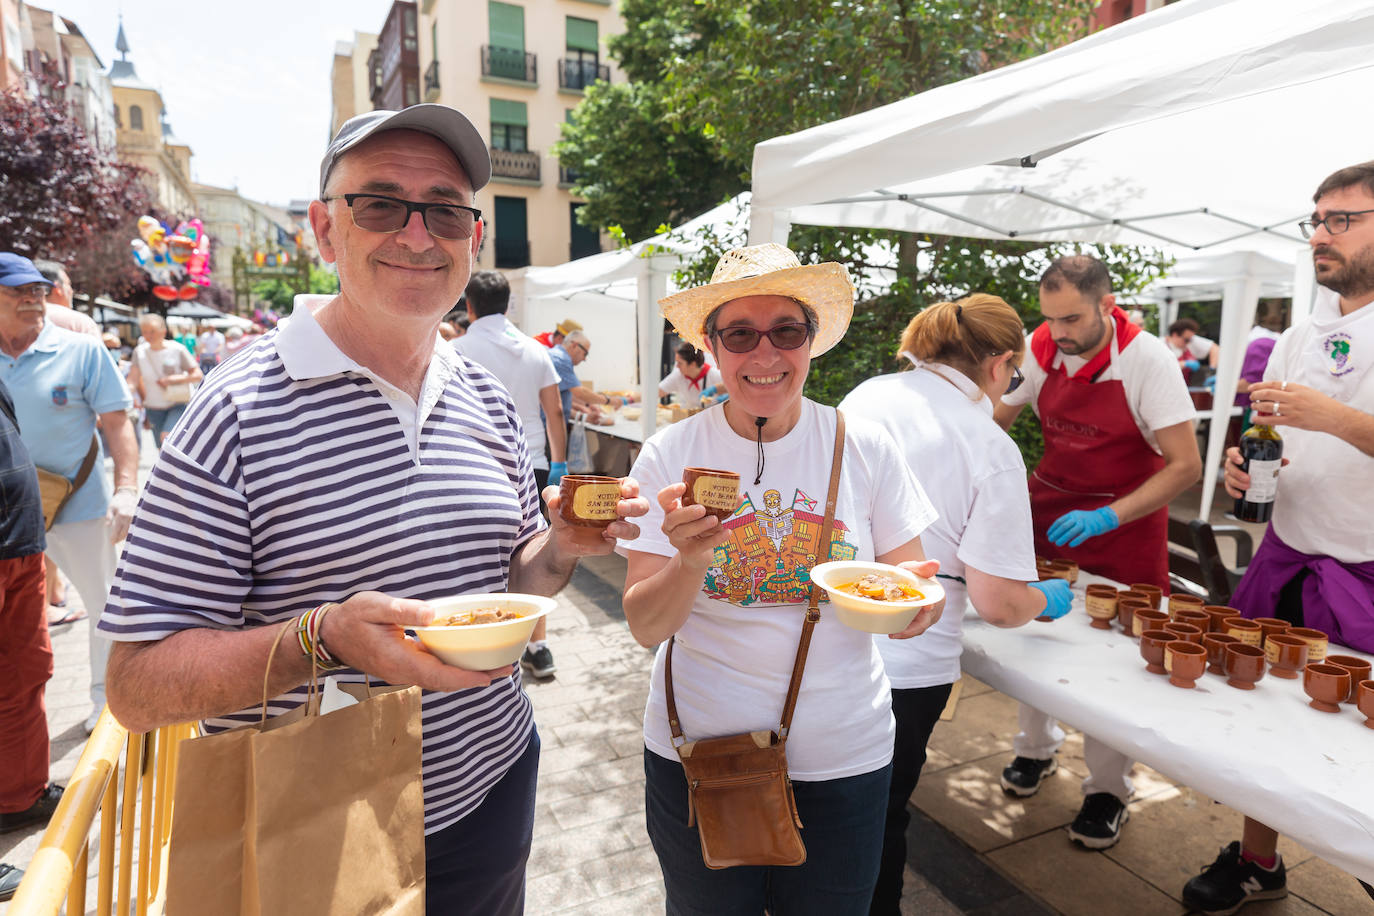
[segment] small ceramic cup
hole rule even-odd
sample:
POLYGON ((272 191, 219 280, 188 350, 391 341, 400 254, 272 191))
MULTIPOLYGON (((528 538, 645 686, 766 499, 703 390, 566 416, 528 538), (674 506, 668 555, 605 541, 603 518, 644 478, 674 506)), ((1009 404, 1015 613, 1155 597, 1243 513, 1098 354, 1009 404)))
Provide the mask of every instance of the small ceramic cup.
POLYGON ((1263 646, 1263 642, 1272 634, 1288 630, 1292 626, 1289 622, 1276 618, 1251 618, 1255 624, 1260 625, 1262 632, 1261 646, 1263 646))
POLYGON ((1148 602, 1142 599, 1130 599, 1119 596, 1117 604, 1117 619, 1124 633, 1134 638, 1139 638, 1134 628, 1135 615, 1139 612, 1146 611, 1153 613, 1159 613, 1148 606, 1148 602))
POLYGON ((1182 609, 1173 615, 1174 622, 1187 623, 1197 627, 1204 633, 1210 631, 1210 618, 1205 612, 1182 609))
POLYGON ((1297 636, 1305 640, 1309 646, 1308 663, 1324 661, 1329 650, 1329 641, 1326 633, 1315 628, 1299 627, 1292 627, 1287 631, 1289 635, 1297 636))
POLYGON ((1352 704, 1356 702, 1357 685, 1361 682, 1371 678, 1372 667, 1370 662, 1354 656, 1342 655, 1328 655, 1324 658, 1325 663, 1336 665, 1350 672, 1352 684, 1350 692, 1341 702, 1352 704))
POLYGON ((1236 638, 1242 643, 1257 647, 1261 646, 1263 632, 1259 624, 1242 617, 1230 617, 1224 621, 1224 632, 1236 638))
POLYGON ((1202 642, 1203 632, 1200 628, 1192 624, 1177 622, 1169 622, 1161 628, 1175 634, 1177 638, 1200 646, 1202 642))
POLYGON ((1169 619, 1167 613, 1162 611, 1140 610, 1135 610, 1133 614, 1132 632, 1138 639, 1147 630, 1161 628, 1169 619))
POLYGON ((1086 586, 1085 593, 1085 608, 1091 619, 1091 626, 1098 629, 1110 629, 1112 620, 1116 617, 1118 604, 1117 589, 1108 585, 1095 584, 1086 586))
POLYGON ((1203 599, 1187 593, 1179 592, 1169 594, 1168 603, 1168 609, 1172 618, 1180 610, 1184 609, 1200 611, 1205 603, 1203 599))
POLYGON ((1206 605, 1202 610, 1209 616, 1209 632, 1224 633, 1224 620, 1230 617, 1241 617, 1239 610, 1228 606, 1206 605))
POLYGON ((1190 689, 1195 687, 1196 681, 1204 672, 1207 662, 1207 651, 1201 646, 1191 642, 1179 640, 1166 643, 1164 655, 1164 666, 1169 675, 1169 680, 1172 685, 1182 688, 1190 689))
POLYGON ((1228 678, 1227 685, 1245 690, 1253 690, 1256 682, 1263 678, 1265 668, 1265 658, 1262 650, 1258 646, 1242 643, 1238 643, 1226 646, 1226 655, 1225 672, 1228 678))
POLYGON ((1208 633, 1203 635, 1203 646, 1208 650, 1208 672, 1215 674, 1225 674, 1226 646, 1234 644, 1239 644, 1236 638, 1223 633, 1208 633))
POLYGON ((740 502, 739 494, 740 476, 737 472, 698 467, 684 468, 683 479, 686 489, 681 500, 683 507, 699 504, 705 507, 708 515, 713 515, 723 523, 733 515, 740 502))
POLYGON ((1309 706, 1320 711, 1331 713, 1339 712, 1339 703, 1350 693, 1350 673, 1345 669, 1332 664, 1322 663, 1311 663, 1304 668, 1303 681, 1304 690, 1311 699, 1309 706))
POLYGON ((1056 577, 1065 579, 1072 585, 1077 581, 1079 570, 1079 564, 1075 561, 1064 559, 1055 559, 1050 562, 1049 567, 1056 577))
POLYGON ((1161 587, 1146 583, 1133 583, 1128 586, 1130 591, 1143 594, 1155 609, 1159 609, 1163 593, 1161 587))
POLYGON ((1152 673, 1164 675, 1168 673, 1164 666, 1164 654, 1166 645, 1176 639, 1175 635, 1165 630, 1159 629, 1150 629, 1142 632, 1140 642, 1140 652, 1142 657, 1146 662, 1146 669, 1152 673))
POLYGON ((1270 673, 1277 677, 1287 679, 1296 679, 1307 663, 1308 645, 1303 639, 1282 633, 1273 633, 1266 638, 1263 647, 1267 661, 1270 666, 1270 673))
POLYGON ((591 542, 602 540, 602 532, 617 519, 617 506, 620 499, 620 480, 613 477, 594 475, 568 475, 562 477, 560 484, 560 504, 559 513, 564 522, 575 529, 573 533, 576 539, 591 542))
POLYGON ((1364 724, 1367 728, 1374 729, 1374 680, 1366 680, 1357 685, 1357 696, 1356 703, 1358 711, 1366 717, 1364 724))

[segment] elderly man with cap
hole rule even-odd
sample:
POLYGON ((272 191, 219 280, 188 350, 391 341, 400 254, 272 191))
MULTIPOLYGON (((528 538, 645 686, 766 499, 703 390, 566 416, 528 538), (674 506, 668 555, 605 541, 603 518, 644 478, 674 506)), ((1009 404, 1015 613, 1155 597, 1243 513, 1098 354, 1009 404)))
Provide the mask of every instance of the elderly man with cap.
POLYGON ((562 343, 568 334, 583 331, 583 326, 571 319, 565 319, 558 323, 553 331, 546 331, 534 336, 534 340, 542 344, 547 348, 551 349, 562 343))
POLYGON ((117 643, 111 662, 111 710, 134 731, 199 718, 210 733, 257 721, 266 676, 273 713, 284 713, 303 704, 313 656, 344 684, 380 681, 423 686, 427 912, 502 914, 522 911, 539 747, 529 700, 513 667, 476 671, 447 666, 404 635, 405 628, 431 623, 436 612, 426 601, 448 595, 504 591, 551 594, 563 588, 581 555, 610 552, 616 538, 634 538, 639 529, 626 518, 648 512, 633 480, 623 481, 618 515, 599 544, 580 546, 559 518, 557 490, 546 491, 553 520, 545 524, 515 406, 493 375, 440 344, 437 326, 465 288, 483 231, 474 195, 491 177, 487 145, 465 116, 448 106, 423 104, 400 111, 373 111, 348 120, 330 143, 321 166, 320 196, 308 213, 322 256, 339 267, 338 296, 298 296, 292 316, 211 375, 158 456, 102 626, 117 643), (282 624, 293 623, 309 637, 293 652, 268 653, 282 624))
MULTIPOLYGON (((126 384, 98 337, 63 330, 46 318, 45 300, 53 284, 25 257, 0 252, 0 377, 12 394, 22 438, 37 467, 67 481, 72 490, 48 521, 47 554, 70 579, 92 619, 97 619, 108 595, 116 560, 115 546, 126 533, 137 499, 137 444, 126 412, 133 402, 126 384), (103 471, 97 419, 114 464, 114 490, 103 471)), ((94 708, 86 723, 89 732, 105 703, 105 669, 110 643, 90 627, 91 700, 94 708)))

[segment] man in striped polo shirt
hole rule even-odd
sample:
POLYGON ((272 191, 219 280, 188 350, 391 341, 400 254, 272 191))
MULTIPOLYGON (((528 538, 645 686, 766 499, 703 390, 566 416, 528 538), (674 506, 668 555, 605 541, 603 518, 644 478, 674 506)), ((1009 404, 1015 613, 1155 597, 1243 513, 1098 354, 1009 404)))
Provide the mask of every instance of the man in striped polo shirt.
MULTIPOLYGON (((446 665, 403 637, 403 628, 432 621, 425 600, 453 594, 504 591, 553 594, 565 585, 580 555, 611 552, 616 539, 639 534, 632 518, 649 509, 632 479, 624 482, 617 520, 600 545, 581 547, 558 517, 556 489, 547 491, 552 521, 545 523, 515 405, 490 373, 438 343, 437 326, 467 284, 483 227, 473 197, 491 175, 486 144, 463 114, 442 105, 416 105, 401 112, 371 111, 343 124, 322 161, 320 197, 308 211, 323 257, 339 267, 338 297, 298 296, 292 316, 208 377, 153 468, 100 629, 116 642, 109 673, 110 707, 121 722, 138 732, 172 722, 202 719, 210 732, 256 721, 268 652, 279 626, 326 602, 338 602, 321 623, 317 651, 345 665, 340 681, 380 680, 426 687, 422 715, 428 912, 512 914, 522 910, 524 868, 530 845, 539 742, 529 703, 513 668, 471 672, 446 665)), ((274 716, 301 706, 311 661, 298 652, 279 653, 268 675, 274 716)))

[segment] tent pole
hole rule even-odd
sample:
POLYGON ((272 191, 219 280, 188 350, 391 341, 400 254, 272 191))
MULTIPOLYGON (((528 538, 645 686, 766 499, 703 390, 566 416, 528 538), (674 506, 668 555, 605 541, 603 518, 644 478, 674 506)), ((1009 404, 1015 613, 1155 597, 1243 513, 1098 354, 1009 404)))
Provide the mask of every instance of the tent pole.
POLYGON ((750 227, 748 237, 748 245, 757 245, 771 242, 787 246, 791 226, 790 211, 786 209, 761 209, 750 206, 750 227))
POLYGON ((641 423, 642 441, 646 441, 656 430, 658 396, 659 366, 665 322, 656 303, 667 294, 667 282, 669 275, 679 262, 678 255, 654 255, 643 259, 637 283, 638 287, 637 305, 639 324, 639 375, 641 399, 641 423))
POLYGON ((1290 328, 1310 316, 1316 291, 1314 264, 1308 252, 1304 251, 1296 258, 1294 275, 1293 292, 1290 314, 1290 328))
POLYGON ((1223 297, 1220 351, 1204 468, 1202 494, 1197 518, 1205 520, 1209 518, 1216 486, 1240 372, 1243 362, 1249 330, 1253 325, 1260 288, 1260 280, 1252 275, 1226 282, 1223 297))

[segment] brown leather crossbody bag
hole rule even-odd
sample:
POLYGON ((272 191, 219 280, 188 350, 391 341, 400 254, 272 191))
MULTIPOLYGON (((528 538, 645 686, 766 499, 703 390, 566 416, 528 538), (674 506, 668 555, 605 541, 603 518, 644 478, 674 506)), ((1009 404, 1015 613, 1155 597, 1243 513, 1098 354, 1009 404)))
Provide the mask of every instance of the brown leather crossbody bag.
MULTIPOLYGON (((779 727, 774 729, 686 742, 675 706, 672 676, 673 638, 665 654, 665 697, 672 739, 684 769, 689 795, 688 825, 698 828, 704 864, 712 870, 743 865, 795 866, 806 862, 806 850, 799 832, 802 828, 788 771, 785 748, 814 627, 819 618, 820 588, 813 583, 779 727)), ((843 416, 837 410, 835 445, 821 541, 828 559, 845 440, 843 416)))

